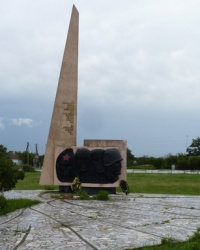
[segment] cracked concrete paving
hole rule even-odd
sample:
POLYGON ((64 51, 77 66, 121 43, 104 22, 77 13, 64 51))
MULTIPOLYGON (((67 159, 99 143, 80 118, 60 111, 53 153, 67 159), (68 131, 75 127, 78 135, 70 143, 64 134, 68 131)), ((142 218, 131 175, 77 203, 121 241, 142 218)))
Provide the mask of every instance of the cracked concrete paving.
POLYGON ((111 195, 111 199, 107 201, 60 200, 51 198, 50 193, 45 193, 42 191, 10 191, 5 193, 6 198, 25 198, 38 199, 42 201, 40 204, 26 209, 21 209, 7 215, 0 217, 0 249, 10 250, 19 249, 25 250, 36 249, 68 249, 73 250, 108 249, 119 250, 157 244, 159 244, 163 238, 171 238, 182 241, 187 240, 200 226, 200 196, 194 196, 161 195, 143 194, 132 194, 126 195, 119 193, 115 195, 111 195))

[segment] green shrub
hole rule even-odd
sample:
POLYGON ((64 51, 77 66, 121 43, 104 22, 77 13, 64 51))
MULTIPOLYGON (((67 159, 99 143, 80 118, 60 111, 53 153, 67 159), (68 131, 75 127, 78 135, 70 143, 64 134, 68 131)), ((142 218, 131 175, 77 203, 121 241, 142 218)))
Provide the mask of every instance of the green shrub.
POLYGON ((131 169, 136 169, 149 170, 155 170, 156 168, 151 164, 147 164, 143 165, 136 165, 131 169))
POLYGON ((25 165, 21 165, 22 170, 25 172, 34 172, 35 171, 34 166, 29 165, 27 164, 23 164, 25 165))
POLYGON ((7 203, 7 199, 2 195, 0 195, 0 210, 2 210, 6 207, 7 203))
POLYGON ((109 196, 107 191, 103 190, 100 190, 98 194, 93 198, 96 198, 98 200, 109 200, 109 196))
POLYGON ((88 200, 91 198, 89 196, 84 190, 80 189, 76 192, 76 195, 80 197, 81 200, 88 200))
POLYGON ((11 160, 5 159, 0 159, 0 190, 5 189, 3 190, 8 191, 15 187, 18 181, 19 180, 23 180, 24 178, 24 172, 17 166, 15 166, 13 165, 11 160))

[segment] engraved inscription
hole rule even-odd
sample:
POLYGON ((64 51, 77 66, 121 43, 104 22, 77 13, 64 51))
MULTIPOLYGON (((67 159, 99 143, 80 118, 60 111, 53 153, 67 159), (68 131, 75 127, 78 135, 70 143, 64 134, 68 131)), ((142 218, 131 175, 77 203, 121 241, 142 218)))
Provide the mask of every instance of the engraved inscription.
POLYGON ((75 102, 73 101, 69 102, 63 102, 63 129, 69 133, 71 136, 74 130, 74 118, 75 102))

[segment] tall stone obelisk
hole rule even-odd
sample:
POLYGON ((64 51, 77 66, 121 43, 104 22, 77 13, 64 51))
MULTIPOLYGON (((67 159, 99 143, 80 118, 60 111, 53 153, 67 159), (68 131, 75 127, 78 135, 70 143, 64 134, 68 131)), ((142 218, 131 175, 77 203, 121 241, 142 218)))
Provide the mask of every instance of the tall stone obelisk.
POLYGON ((64 54, 61 69, 57 90, 51 122, 48 138, 43 166, 40 181, 40 185, 53 185, 54 183, 55 153, 57 147, 65 148, 69 147, 76 146, 76 142, 77 114, 77 101, 78 79, 78 44, 79 22, 79 14, 75 6, 73 5, 72 11, 64 54))

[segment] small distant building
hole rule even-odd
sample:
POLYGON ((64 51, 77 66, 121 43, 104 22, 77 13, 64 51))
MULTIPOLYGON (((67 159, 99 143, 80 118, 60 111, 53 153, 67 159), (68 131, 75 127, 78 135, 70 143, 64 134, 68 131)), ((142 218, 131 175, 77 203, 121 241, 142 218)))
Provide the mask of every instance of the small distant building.
POLYGON ((11 151, 9 152, 8 153, 8 154, 14 165, 22 165, 22 161, 19 157, 17 153, 15 151, 11 151))

